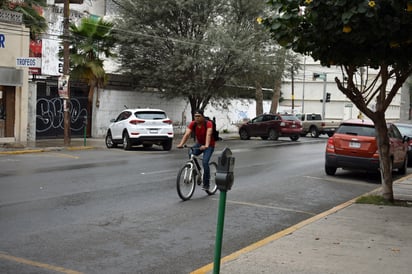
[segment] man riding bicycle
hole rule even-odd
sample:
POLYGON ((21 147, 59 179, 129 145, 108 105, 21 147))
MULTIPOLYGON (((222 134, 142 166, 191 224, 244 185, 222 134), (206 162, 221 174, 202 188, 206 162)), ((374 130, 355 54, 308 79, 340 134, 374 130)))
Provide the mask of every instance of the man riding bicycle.
POLYGON ((203 181, 203 190, 209 190, 210 171, 209 166, 209 162, 214 151, 215 143, 212 132, 213 132, 213 124, 210 120, 206 120, 203 110, 196 110, 194 113, 194 120, 188 126, 185 133, 182 138, 181 142, 177 146, 177 148, 182 148, 189 138, 194 130, 195 132, 196 143, 193 147, 193 152, 195 155, 199 155, 203 152, 203 159, 202 163, 204 172, 203 181))

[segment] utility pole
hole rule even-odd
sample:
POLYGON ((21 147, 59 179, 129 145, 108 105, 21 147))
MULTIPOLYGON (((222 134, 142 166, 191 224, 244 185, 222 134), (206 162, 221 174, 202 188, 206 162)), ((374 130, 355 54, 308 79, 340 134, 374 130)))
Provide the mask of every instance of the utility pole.
POLYGON ((294 110, 295 97, 294 90, 294 73, 293 66, 291 66, 291 89, 292 109, 292 113, 293 115, 295 111, 294 110))
POLYGON ((303 73, 303 79, 302 96, 302 111, 300 112, 305 113, 304 105, 305 101, 305 82, 306 66, 306 56, 304 56, 303 73))
MULTIPOLYGON (((63 27, 63 58, 64 56, 63 65, 63 75, 68 76, 70 71, 69 62, 69 38, 68 40, 69 34, 70 10, 70 0, 64 0, 63 27)), ((64 120, 64 145, 66 146, 70 145, 71 141, 70 136, 70 127, 71 129, 70 120, 70 88, 69 81, 67 81, 67 96, 63 97, 64 120)))
POLYGON ((327 73, 323 72, 325 73, 313 73, 313 80, 315 80, 318 78, 323 80, 324 81, 323 88, 323 95, 321 100, 320 100, 322 103, 322 118, 325 119, 325 105, 327 97, 326 87, 327 81, 327 73))
POLYGON ((323 75, 324 86, 323 84, 323 92, 322 109, 322 119, 325 119, 325 115, 326 93, 327 76, 325 72, 323 75))

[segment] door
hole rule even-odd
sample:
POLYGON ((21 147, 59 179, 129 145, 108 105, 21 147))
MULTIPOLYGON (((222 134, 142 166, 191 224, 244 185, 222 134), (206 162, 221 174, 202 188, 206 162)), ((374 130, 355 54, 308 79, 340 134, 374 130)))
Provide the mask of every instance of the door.
POLYGON ((405 158, 407 154, 407 145, 403 140, 403 138, 401 134, 397 128, 392 125, 390 125, 388 129, 388 132, 390 140, 390 149, 392 150, 393 156, 394 165, 397 166, 402 166, 405 160, 405 158))
POLYGON ((15 113, 15 87, 9 86, 0 86, 0 137, 14 137, 15 113))
POLYGON ((262 133, 261 125, 263 121, 263 115, 262 115, 255 118, 248 124, 249 134, 251 136, 260 136, 262 133))

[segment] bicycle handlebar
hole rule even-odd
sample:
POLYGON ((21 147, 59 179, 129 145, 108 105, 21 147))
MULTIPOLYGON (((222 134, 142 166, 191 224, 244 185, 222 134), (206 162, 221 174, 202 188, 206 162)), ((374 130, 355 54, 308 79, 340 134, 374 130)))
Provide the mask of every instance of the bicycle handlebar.
POLYGON ((176 147, 179 149, 187 148, 191 149, 195 147, 193 146, 189 146, 185 144, 186 145, 184 145, 181 147, 176 147))

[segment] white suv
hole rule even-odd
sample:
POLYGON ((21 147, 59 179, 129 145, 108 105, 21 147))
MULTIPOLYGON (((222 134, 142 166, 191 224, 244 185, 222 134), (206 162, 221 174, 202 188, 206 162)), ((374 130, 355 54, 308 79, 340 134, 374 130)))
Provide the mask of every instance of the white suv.
POLYGON ((129 150, 134 145, 142 145, 145 147, 152 147, 153 144, 160 145, 167 151, 171 150, 173 142, 174 135, 172 121, 169 119, 164 111, 159 109, 125 109, 119 114, 117 118, 112 120, 106 135, 106 146, 109 148, 113 148, 122 143, 124 150, 129 150))

